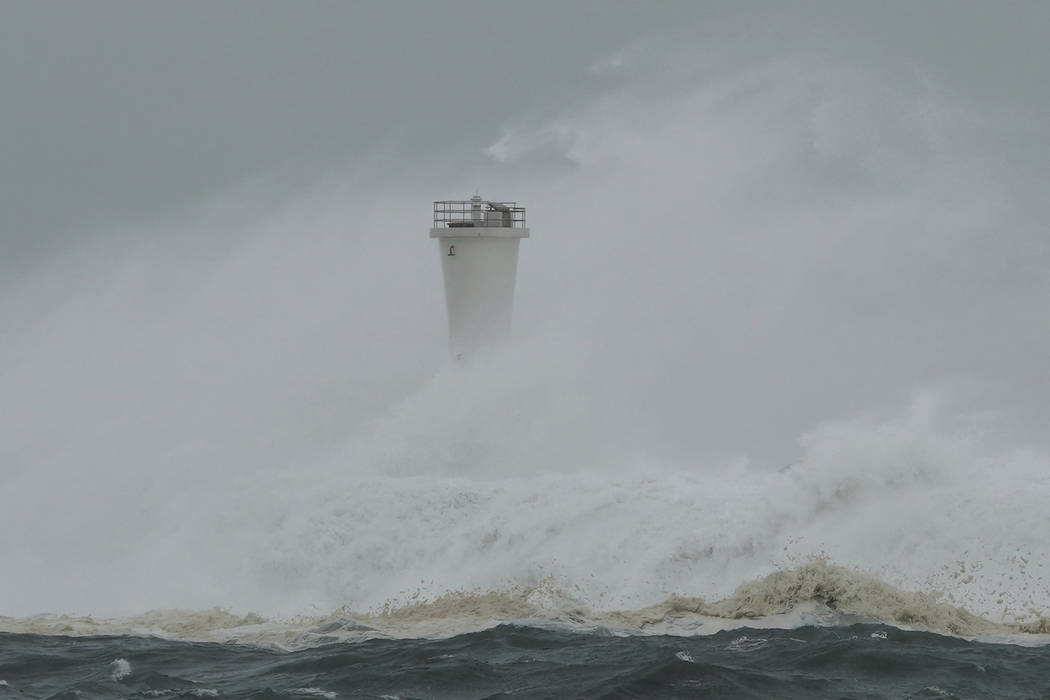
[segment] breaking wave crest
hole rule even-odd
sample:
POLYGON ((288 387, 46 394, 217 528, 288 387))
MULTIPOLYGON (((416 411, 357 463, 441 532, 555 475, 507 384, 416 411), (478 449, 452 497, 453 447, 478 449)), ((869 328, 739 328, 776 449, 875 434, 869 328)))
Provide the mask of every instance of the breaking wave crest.
MULTIPOLYGON (((896 418, 848 420, 819 425, 800 440, 803 456, 788 467, 768 468, 737 459, 707 464, 675 464, 638 454, 581 451, 579 439, 549 434, 543 445, 532 440, 541 427, 512 412, 486 414, 479 408, 490 402, 509 405, 536 388, 535 370, 518 377, 496 365, 491 376, 440 378, 352 440, 345 451, 302 468, 213 475, 204 490, 186 481, 156 482, 162 475, 128 476, 120 491, 140 494, 139 506, 118 512, 91 511, 84 551, 66 560, 47 560, 30 546, 8 558, 10 615, 3 628, 71 633, 134 630, 181 638, 295 639, 344 618, 355 622, 349 633, 432 636, 509 621, 605 628, 625 633, 702 633, 731 624, 833 624, 845 616, 968 636, 1045 630, 1050 598, 1050 553, 1043 544, 1050 490, 1045 459, 1032 451, 998 451, 939 425, 937 402, 923 395, 896 418), (502 439, 443 445, 442 435, 465 435, 467 420, 502 439), (80 572, 77 588, 42 567, 60 563, 80 572), (136 615, 141 611, 176 609, 208 612, 136 615), (71 615, 25 617, 45 610, 71 615), (113 623, 75 615, 86 610, 113 623), (460 405, 459 413, 434 408, 460 405)), ((21 530, 23 545, 42 539, 40 525, 21 530)), ((558 410, 572 414, 569 391, 558 410)), ((591 435, 583 445, 602 444, 591 435)))
POLYGON ((27 618, 0 618, 0 630, 8 632, 71 635, 148 635, 187 641, 231 642, 295 649, 342 641, 359 641, 377 638, 442 638, 508 624, 618 635, 707 635, 734 628, 785 628, 846 625, 862 622, 875 622, 943 634, 1023 644, 1050 644, 1050 620, 1044 617, 1028 623, 997 623, 945 602, 939 592, 902 590, 872 576, 818 558, 808 563, 742 584, 730 597, 710 602, 698 597, 673 596, 657 604, 633 610, 594 610, 548 581, 530 587, 498 591, 451 592, 429 601, 389 604, 378 610, 358 611, 343 607, 327 615, 269 619, 256 614, 238 615, 219 609, 198 611, 160 610, 125 618, 99 619, 88 616, 44 615, 27 618))

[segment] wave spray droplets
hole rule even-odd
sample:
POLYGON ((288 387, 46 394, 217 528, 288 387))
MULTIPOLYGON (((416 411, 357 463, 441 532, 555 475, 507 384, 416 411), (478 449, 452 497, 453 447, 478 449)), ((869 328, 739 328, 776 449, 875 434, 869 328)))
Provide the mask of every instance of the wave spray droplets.
MULTIPOLYGON (((1015 436, 1036 411, 1047 342, 1031 321, 1045 312, 1044 278, 1019 274, 1003 285, 1001 273, 1041 259, 1046 247, 1019 219, 1042 221, 981 167, 974 124, 923 84, 899 83, 813 59, 730 71, 708 62, 700 70, 639 67, 592 104, 576 105, 546 123, 507 125, 491 185, 530 202, 530 221, 546 233, 522 248, 515 312, 521 343, 457 374, 440 368, 445 342, 440 278, 430 247, 415 234, 426 211, 404 211, 403 201, 427 201, 434 184, 356 174, 275 210, 254 202, 214 215, 187 226, 140 232, 136 247, 99 242, 55 259, 9 289, 1 305, 0 374, 3 487, 0 491, 1 613, 135 616, 149 610, 229 611, 168 613, 126 621, 193 638, 197 631, 264 626, 298 615, 309 621, 347 618, 400 635, 436 615, 465 616, 473 625, 517 617, 636 630, 711 628, 711 619, 852 614, 977 635, 989 624, 1039 624, 1050 606, 1048 458, 1015 436), (535 178, 520 175, 553 152, 559 169, 535 178), (641 210, 615 205, 639 199, 675 203, 641 210), (499 163, 523 164, 513 178, 499 163)), ((52 622, 4 619, 5 628, 52 622)))
MULTIPOLYGON (((486 414, 493 432, 509 436, 495 445, 445 445, 441 440, 463 416, 433 417, 431 401, 471 413, 518 395, 517 411, 529 412, 515 386, 476 376, 481 392, 473 395, 460 374, 411 397, 347 446, 345 454, 291 473, 276 472, 221 492, 221 501, 200 503, 201 494, 173 499, 165 513, 198 512, 196 519, 175 522, 167 548, 181 552, 164 573, 178 577, 183 566, 216 605, 237 600, 236 610, 261 612, 263 617, 240 619, 227 614, 165 613, 112 623, 64 618, 3 622, 5 629, 95 632, 136 630, 194 639, 238 638, 297 645, 332 636, 446 635, 512 620, 586 628, 601 626, 627 633, 707 633, 734 626, 820 624, 872 619, 945 633, 999 637, 1043 629, 1050 562, 1039 541, 1048 485, 1043 462, 1022 455, 982 456, 971 443, 934 432, 929 401, 920 401, 902 417, 882 423, 858 421, 823 425, 806 436, 803 459, 783 470, 766 470, 739 463, 678 466, 638 461, 602 464, 577 451, 572 434, 560 446, 548 441, 531 451, 527 440, 511 428, 519 413, 486 414), (358 625, 317 633, 316 627, 346 618, 358 625), (533 460, 547 467, 525 476, 533 460), (983 476, 993 471, 1000 476, 993 487, 983 476)), ((133 565, 165 566, 148 551, 133 565)), ((173 607, 154 597, 150 606, 173 607)))

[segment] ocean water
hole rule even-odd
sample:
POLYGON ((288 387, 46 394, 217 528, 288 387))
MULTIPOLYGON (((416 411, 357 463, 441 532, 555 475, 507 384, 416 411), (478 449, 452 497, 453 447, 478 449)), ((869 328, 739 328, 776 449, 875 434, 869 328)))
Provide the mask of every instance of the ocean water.
POLYGON ((601 629, 586 633, 510 625, 434 640, 375 639, 350 643, 329 643, 296 652, 241 645, 180 642, 151 638, 98 636, 78 638, 0 633, 0 698, 358 698, 765 698, 1050 698, 1050 649, 985 643, 879 625, 855 624, 837 627, 807 627, 791 630, 743 628, 702 637, 617 636, 601 629))

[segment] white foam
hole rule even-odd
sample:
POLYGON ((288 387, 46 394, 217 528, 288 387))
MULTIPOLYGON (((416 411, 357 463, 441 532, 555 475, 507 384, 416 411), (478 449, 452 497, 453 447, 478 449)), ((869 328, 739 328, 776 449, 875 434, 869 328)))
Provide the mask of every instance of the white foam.
MULTIPOLYGON (((1035 453, 995 455, 931 426, 928 406, 920 402, 902 416, 885 422, 851 421, 821 425, 806 436, 804 456, 787 470, 767 471, 733 463, 693 470, 657 465, 597 472, 539 473, 529 478, 498 473, 470 478, 447 473, 454 465, 435 465, 440 475, 385 476, 373 470, 343 470, 341 458, 289 475, 264 475, 223 496, 224 507, 179 528, 167 544, 180 550, 195 542, 208 553, 214 531, 238 545, 193 574, 201 580, 227 580, 241 589, 209 589, 216 597, 240 600, 268 614, 242 614, 217 608, 194 611, 162 610, 109 620, 71 615, 0 619, 0 629, 86 635, 106 630, 220 641, 233 637, 295 647, 335 635, 441 636, 512 621, 580 627, 603 625, 629 633, 701 633, 738 624, 837 624, 842 614, 967 636, 1047 634, 1050 558, 1041 536, 1050 489, 1045 460, 1035 453), (333 633, 313 629, 338 619, 362 623, 333 633)), ((365 451, 384 445, 386 458, 399 465, 398 444, 376 438, 359 446, 365 451)))
POLYGON ((118 658, 110 663, 111 677, 114 681, 120 682, 126 679, 131 673, 132 668, 130 663, 124 658, 118 658))
POLYGON ((328 700, 334 700, 337 696, 336 692, 328 691, 314 687, 308 687, 306 688, 298 688, 289 690, 288 692, 294 694, 308 696, 322 697, 328 700))

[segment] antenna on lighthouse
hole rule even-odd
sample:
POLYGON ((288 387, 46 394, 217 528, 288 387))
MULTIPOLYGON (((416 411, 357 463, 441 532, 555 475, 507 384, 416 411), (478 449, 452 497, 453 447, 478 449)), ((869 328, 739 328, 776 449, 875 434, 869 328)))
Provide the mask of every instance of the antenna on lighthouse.
POLYGON ((469 201, 434 201, 434 216, 430 236, 439 242, 449 325, 449 344, 452 357, 457 360, 469 359, 486 348, 498 345, 509 339, 518 254, 520 239, 529 237, 524 207, 518 207, 516 202, 503 202, 484 200, 476 193, 469 201))

